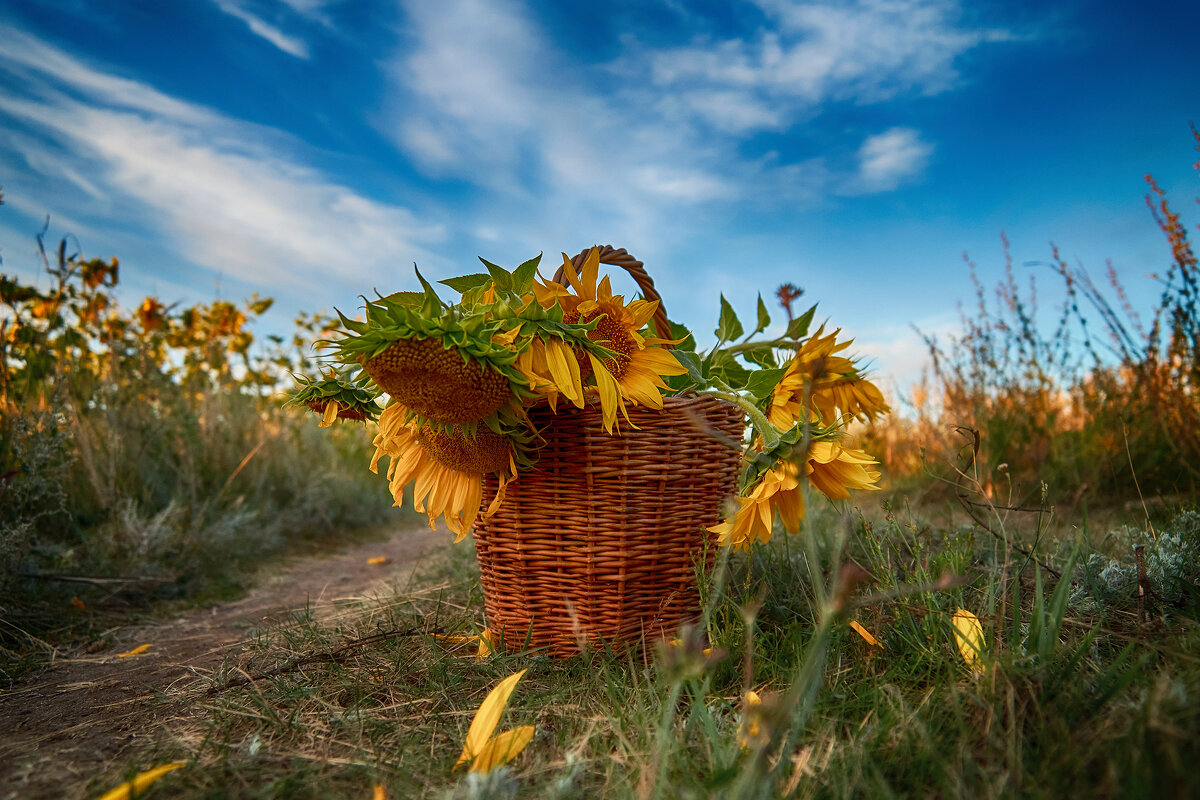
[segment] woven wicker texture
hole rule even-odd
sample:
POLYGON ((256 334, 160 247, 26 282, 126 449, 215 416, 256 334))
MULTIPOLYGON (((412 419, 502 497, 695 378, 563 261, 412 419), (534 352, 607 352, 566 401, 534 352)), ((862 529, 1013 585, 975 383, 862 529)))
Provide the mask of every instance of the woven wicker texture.
MULTIPOLYGON (((713 537, 703 529, 719 522, 721 501, 735 492, 744 427, 743 414, 736 406, 707 396, 665 398, 663 411, 631 407, 629 415, 637 430, 622 423, 619 436, 605 433, 599 408, 533 409, 530 416, 546 440, 537 465, 509 484, 504 504, 490 520, 476 522, 474 533, 489 626, 511 652, 530 646, 565 657, 601 640, 618 647, 673 633, 680 623, 695 618, 699 610, 695 565, 705 551, 711 564, 713 537)), ((495 490, 495 479, 489 476, 485 497, 495 490)))

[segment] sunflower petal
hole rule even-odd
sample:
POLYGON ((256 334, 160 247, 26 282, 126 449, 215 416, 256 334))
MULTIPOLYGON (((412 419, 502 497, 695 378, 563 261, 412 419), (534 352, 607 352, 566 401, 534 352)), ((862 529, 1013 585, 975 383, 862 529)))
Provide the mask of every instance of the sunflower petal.
POLYGON ((616 421, 618 404, 623 408, 617 382, 601 361, 592 354, 588 354, 593 370, 593 374, 600 397, 604 429, 610 434, 616 421))
POLYGON ((471 764, 470 771, 486 773, 497 767, 502 766, 515 757, 523 750, 532 738, 535 732, 534 725, 524 725, 504 732, 490 739, 480 752, 476 755, 471 764))
POLYGON ((986 670, 980 658, 985 646, 984 634, 980 620, 971 612, 959 607, 951 618, 957 647, 963 659, 971 670, 975 673, 981 673, 986 670))
POLYGON ((516 686, 527 670, 524 669, 504 679, 492 690, 480 705, 469 728, 462 753, 456 763, 455 768, 464 763, 471 761, 482 752, 498 724, 501 716, 516 686))
POLYGON ((340 407, 337 401, 332 399, 327 401, 325 407, 319 427, 326 428, 332 426, 337 419, 340 407))
POLYGON ((177 761, 161 765, 140 773, 131 780, 101 795, 97 800, 126 800, 134 795, 140 795, 144 789, 168 773, 187 765, 187 761, 177 761))

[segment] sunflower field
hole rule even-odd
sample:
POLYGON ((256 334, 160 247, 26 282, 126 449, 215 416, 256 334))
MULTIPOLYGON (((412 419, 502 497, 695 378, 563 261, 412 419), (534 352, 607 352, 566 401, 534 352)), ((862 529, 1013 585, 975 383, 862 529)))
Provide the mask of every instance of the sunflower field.
POLYGON ((0 605, 5 624, 0 639, 8 665, 18 665, 41 651, 34 639, 74 636, 101 620, 77 612, 77 606, 128 608, 163 599, 222 596, 237 588, 256 563, 318 538, 357 530, 394 516, 349 466, 367 451, 353 437, 320 435, 278 407, 276 386, 311 363, 311 342, 331 323, 321 316, 301 316, 292 340, 275 337, 257 343, 250 328, 272 303, 256 296, 242 304, 219 300, 180 309, 148 296, 134 308, 122 308, 115 297, 121 266, 118 259, 89 259, 69 251, 66 239, 51 250, 38 238, 45 277, 38 285, 7 275, 0 276, 0 605))

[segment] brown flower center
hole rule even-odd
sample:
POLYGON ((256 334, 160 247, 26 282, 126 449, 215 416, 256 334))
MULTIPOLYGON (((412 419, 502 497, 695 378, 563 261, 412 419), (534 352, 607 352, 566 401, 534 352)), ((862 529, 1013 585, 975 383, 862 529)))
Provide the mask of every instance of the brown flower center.
MULTIPOLYGON (((604 359, 605 367, 618 382, 624 374, 635 348, 635 343, 627 327, 614 320, 609 314, 599 321, 595 328, 588 333, 588 339, 602 345, 616 353, 616 357, 604 359)), ((595 309, 581 318, 578 311, 564 313, 564 322, 571 323, 582 322, 587 323, 605 313, 602 309, 595 309)), ((591 374, 591 368, 587 353, 580 348, 575 348, 575 356, 580 365, 581 378, 591 374)))
POLYGON ((427 454, 444 466, 457 471, 469 474, 481 474, 504 471, 508 466, 510 445, 507 438, 481 426, 473 439, 461 431, 452 432, 434 431, 427 428, 420 430, 416 435, 418 442, 427 454))
POLYGON ((439 340, 425 338, 401 339, 364 363, 364 368, 380 388, 417 414, 435 421, 449 424, 479 421, 496 412, 510 400, 511 393, 507 379, 492 368, 463 358, 458 351, 443 347, 439 340))

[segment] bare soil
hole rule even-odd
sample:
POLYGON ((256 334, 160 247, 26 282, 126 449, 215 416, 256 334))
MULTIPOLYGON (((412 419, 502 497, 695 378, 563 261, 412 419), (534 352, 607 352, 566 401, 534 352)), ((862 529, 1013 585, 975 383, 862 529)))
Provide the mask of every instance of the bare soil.
POLYGON ((193 693, 222 663, 238 660, 258 631, 287 616, 293 609, 307 607, 318 617, 333 608, 339 600, 384 591, 388 583, 406 576, 445 534, 411 523, 385 541, 368 542, 322 557, 313 557, 262 573, 257 587, 240 600, 189 611, 169 621, 116 629, 86 651, 67 653, 0 696, 0 798, 80 798, 87 781, 130 750, 148 745, 193 693), (141 655, 122 658, 117 656, 147 642, 154 645, 141 655), (387 557, 385 565, 368 564, 368 558, 387 557))

